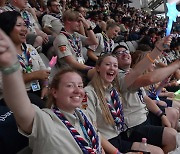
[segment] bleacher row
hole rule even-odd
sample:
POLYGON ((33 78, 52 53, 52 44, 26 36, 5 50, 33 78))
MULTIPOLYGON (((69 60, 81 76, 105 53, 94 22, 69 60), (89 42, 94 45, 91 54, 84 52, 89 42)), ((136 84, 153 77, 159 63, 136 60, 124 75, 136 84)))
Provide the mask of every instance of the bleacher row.
MULTIPOLYGON (((122 41, 124 42, 115 43, 114 47, 116 47, 118 45, 122 45, 128 48, 130 52, 135 52, 138 47, 138 41, 122 41)), ((86 61, 88 59, 87 54, 87 50, 84 46, 83 49, 83 55, 86 61)))

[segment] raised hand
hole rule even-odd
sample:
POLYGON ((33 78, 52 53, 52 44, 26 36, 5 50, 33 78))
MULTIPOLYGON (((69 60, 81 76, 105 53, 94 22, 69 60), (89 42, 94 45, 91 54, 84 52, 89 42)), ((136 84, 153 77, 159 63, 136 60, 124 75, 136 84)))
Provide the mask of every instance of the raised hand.
POLYGON ((1 30, 0 31, 0 65, 1 69, 3 66, 3 68, 11 66, 17 62, 18 61, 17 58, 17 54, 16 49, 13 43, 7 35, 1 30))
POLYGON ((155 47, 158 51, 162 52, 164 50, 169 48, 170 46, 170 44, 172 40, 172 36, 170 35, 166 37, 165 37, 162 39, 157 41, 155 45, 155 47))

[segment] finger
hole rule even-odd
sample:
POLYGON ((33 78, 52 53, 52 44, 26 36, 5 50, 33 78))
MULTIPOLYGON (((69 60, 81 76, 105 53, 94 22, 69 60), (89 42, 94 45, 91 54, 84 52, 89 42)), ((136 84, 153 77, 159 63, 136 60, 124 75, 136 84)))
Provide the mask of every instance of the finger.
POLYGON ((4 40, 6 42, 12 42, 6 34, 0 29, 0 40, 4 40))
POLYGON ((43 93, 41 96, 41 99, 45 98, 44 97, 43 93))
POLYGON ((0 46, 0 52, 2 53, 8 50, 8 47, 4 47, 0 46))

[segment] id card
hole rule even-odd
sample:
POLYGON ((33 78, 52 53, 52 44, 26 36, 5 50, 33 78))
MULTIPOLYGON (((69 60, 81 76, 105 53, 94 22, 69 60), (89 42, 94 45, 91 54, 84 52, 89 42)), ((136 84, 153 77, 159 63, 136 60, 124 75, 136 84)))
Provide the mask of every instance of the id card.
POLYGON ((84 64, 85 61, 83 57, 77 57, 78 64, 79 63, 84 64))
POLYGON ((37 91, 40 90, 40 85, 38 81, 35 81, 31 82, 31 87, 33 91, 37 91))

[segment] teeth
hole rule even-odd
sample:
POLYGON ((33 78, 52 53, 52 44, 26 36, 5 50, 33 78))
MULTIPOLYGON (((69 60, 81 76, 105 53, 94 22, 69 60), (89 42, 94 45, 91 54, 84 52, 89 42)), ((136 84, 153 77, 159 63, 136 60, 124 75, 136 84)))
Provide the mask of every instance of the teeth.
POLYGON ((114 73, 106 73, 109 75, 114 75, 114 73))
POLYGON ((77 96, 75 96, 71 98, 79 99, 81 97, 77 96))

